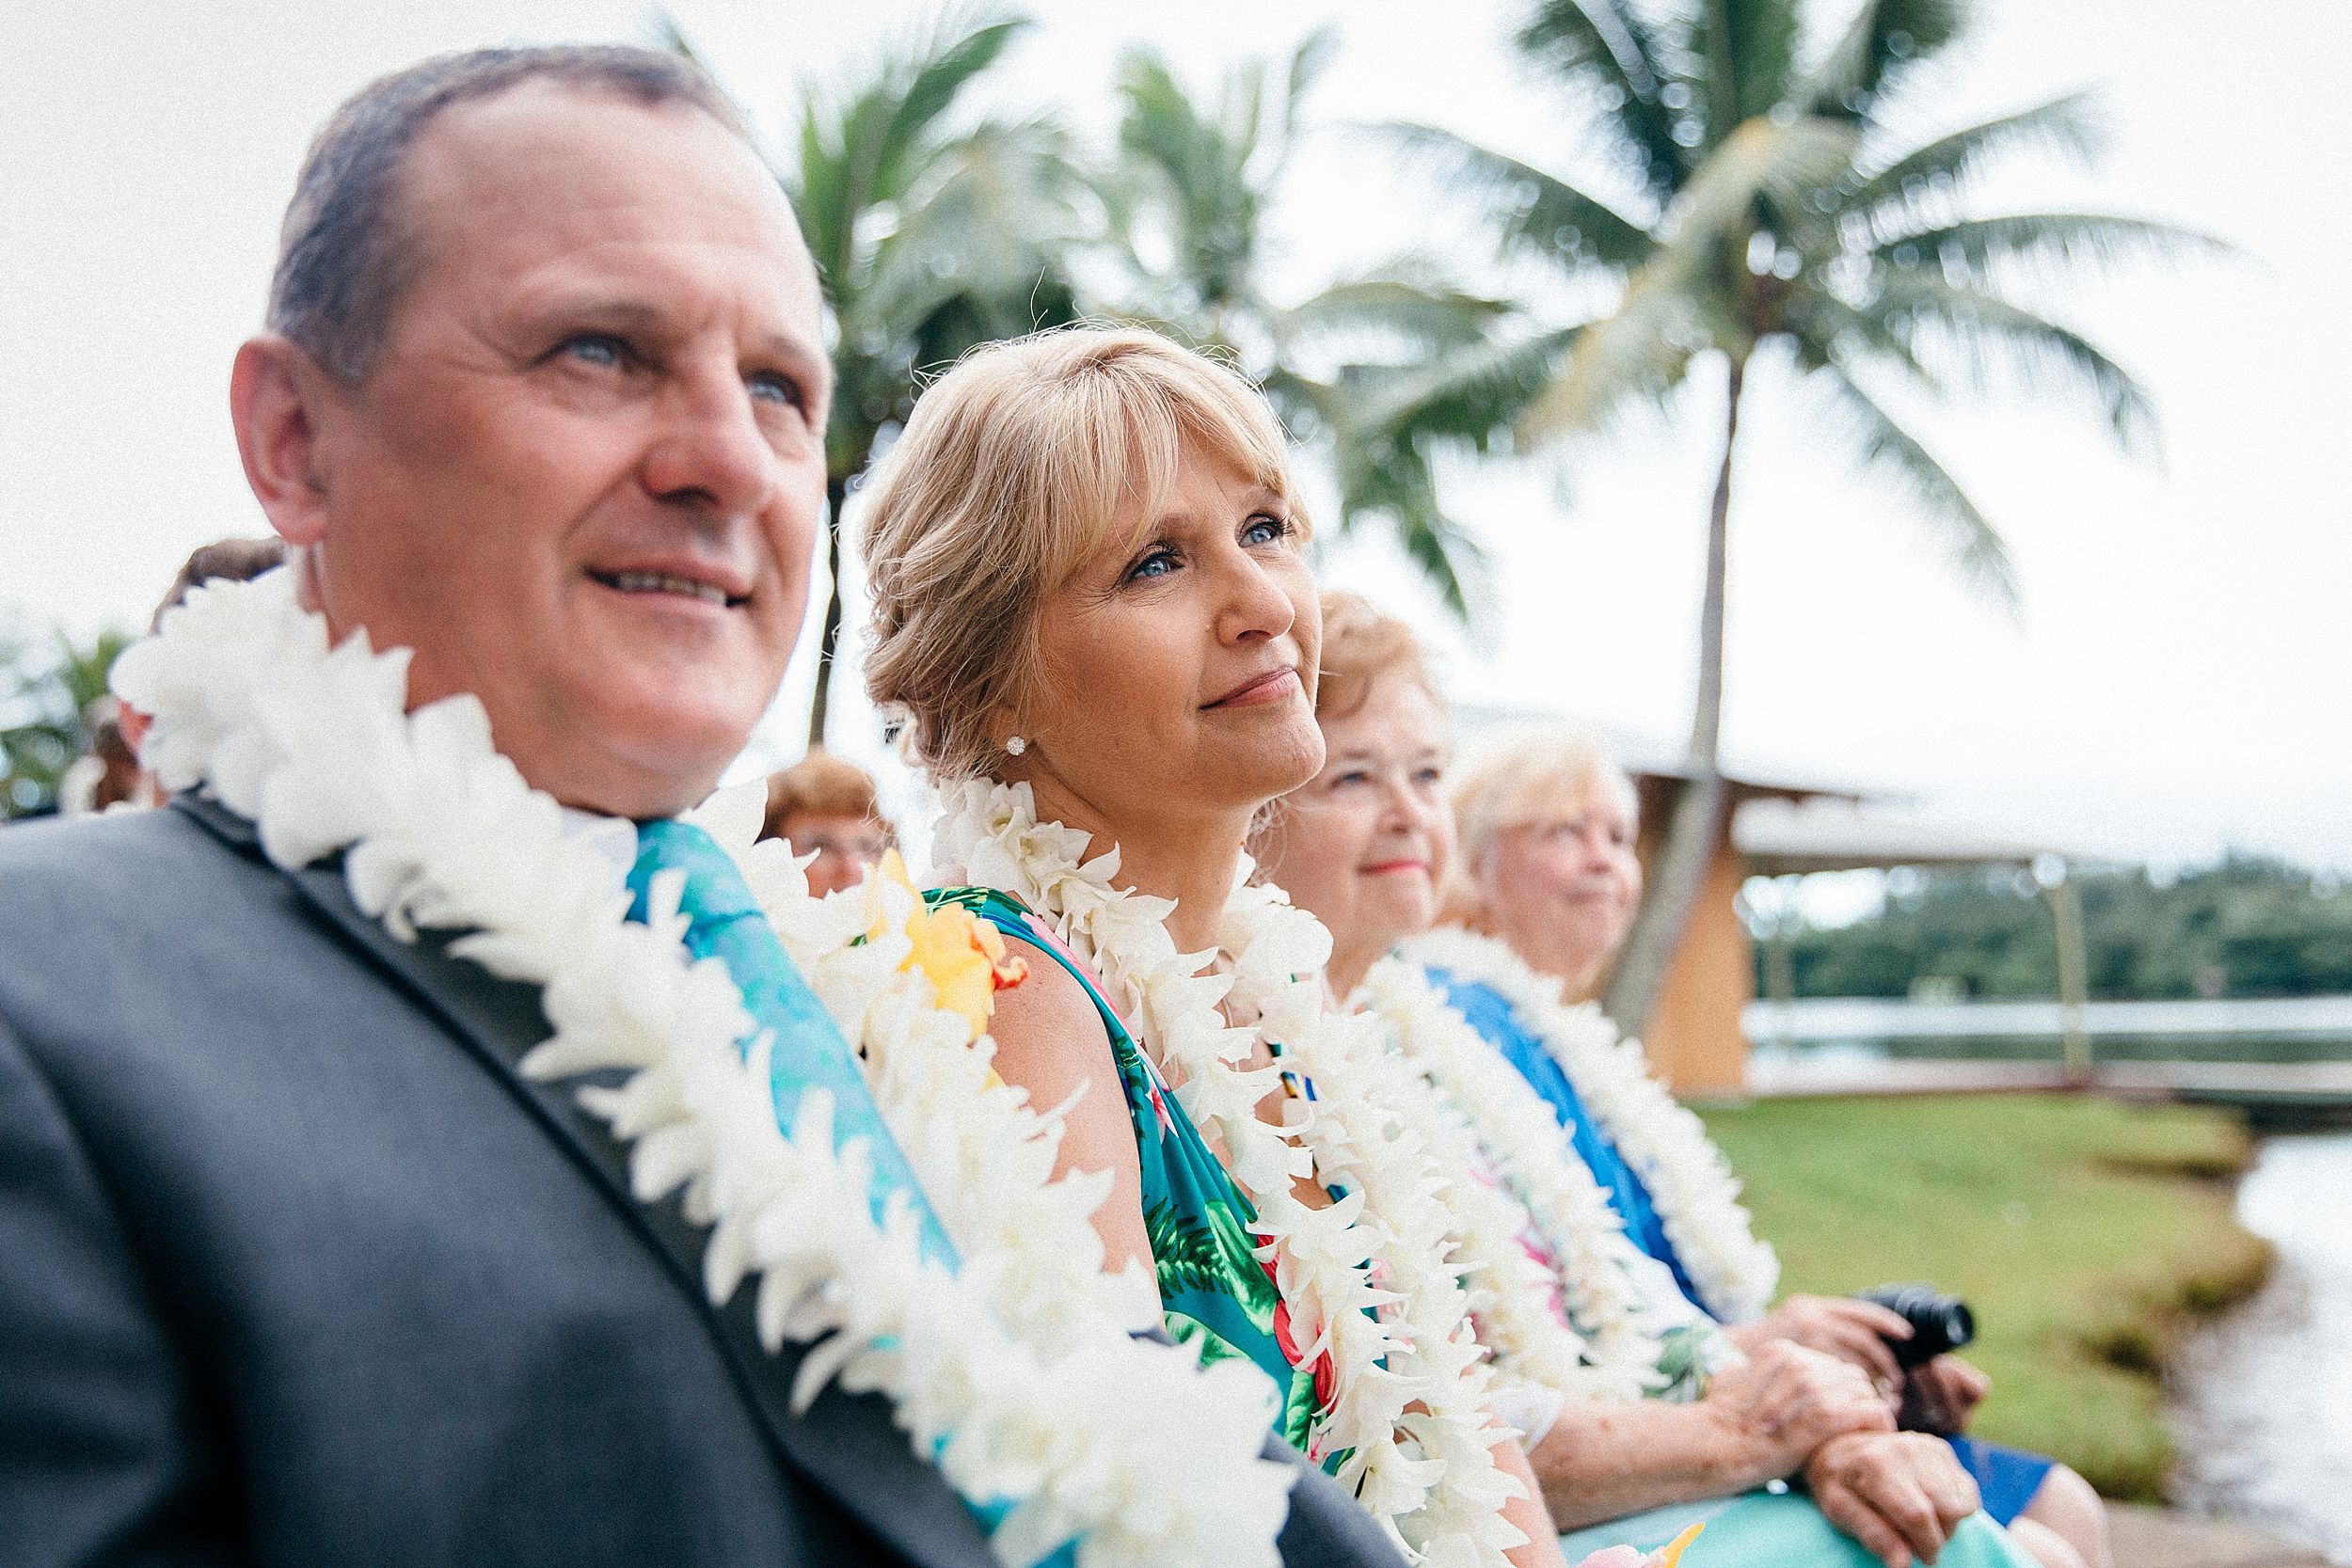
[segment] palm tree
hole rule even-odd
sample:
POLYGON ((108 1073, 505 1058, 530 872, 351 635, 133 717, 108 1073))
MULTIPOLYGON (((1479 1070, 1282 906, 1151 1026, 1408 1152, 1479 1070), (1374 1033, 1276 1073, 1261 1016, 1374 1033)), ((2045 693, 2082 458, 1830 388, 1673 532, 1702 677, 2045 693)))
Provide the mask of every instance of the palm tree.
POLYGON ((1046 119, 967 121, 955 113, 967 89, 1030 24, 1009 17, 971 26, 942 23, 934 31, 882 57, 861 80, 838 92, 813 88, 805 94, 796 156, 782 176, 814 255, 834 320, 834 397, 828 432, 827 597, 808 732, 811 746, 823 744, 841 617, 841 517, 846 499, 882 440, 904 422, 925 371, 948 363, 977 343, 1070 321, 1076 311, 1065 262, 1079 234, 1079 182, 1061 132, 1046 119))
MULTIPOLYGON (((2019 592, 2006 545, 1957 480, 1888 405, 1888 388, 1939 395, 1960 387, 2084 393, 2126 451, 2153 448, 2154 415, 2135 378, 2082 336, 2006 291, 2025 271, 2174 254, 2207 242, 2163 224, 2080 213, 1980 215, 1972 198, 1983 173, 2010 154, 2031 150, 2087 160, 2099 149, 2099 127, 2088 98, 2073 94, 1916 143, 1899 128, 1919 122, 1926 67, 1961 38, 1976 15, 1974 0, 1864 0, 1843 27, 1810 48, 1801 0, 1704 0, 1672 8, 1637 0, 1537 0, 1515 39, 1520 52, 1586 110, 1595 182, 1581 183, 1428 126, 1396 127, 1406 145, 1498 213, 1505 255, 1586 283, 1598 276, 1618 284, 1613 307, 1597 319, 1516 343, 1520 388, 1549 350, 1553 366, 1517 411, 1516 435, 1535 443, 1595 428, 1630 402, 1666 404, 1696 370, 1718 378, 1725 395, 1699 630, 1699 683, 1684 772, 1644 908, 1609 986, 1608 1010, 1629 1030, 1645 1020, 1697 896, 1728 806, 1719 765, 1726 538, 1740 407, 1761 375, 1802 384, 1835 410, 1858 459, 1907 490, 1963 578, 1993 604, 2014 610, 2019 592)), ((1443 395, 1442 366, 1425 377, 1443 395)))
POLYGON ((1507 308, 1453 286, 1425 261, 1403 258, 1366 275, 1335 281, 1298 304, 1281 304, 1267 283, 1271 247, 1265 220, 1301 136, 1304 101, 1336 52, 1336 34, 1327 27, 1309 34, 1286 57, 1248 59, 1228 70, 1209 102, 1193 96, 1159 52, 1141 46, 1125 53, 1119 72, 1118 160, 1099 181, 1120 276, 1109 290, 1111 313, 1145 320, 1193 344, 1225 354, 1265 389, 1294 437, 1324 453, 1339 489, 1341 530, 1385 521, 1455 613, 1464 615, 1482 558, 1472 536, 1441 508, 1428 465, 1427 421, 1418 409, 1376 426, 1358 417, 1374 404, 1369 392, 1412 367, 1466 354, 1496 329, 1507 308))

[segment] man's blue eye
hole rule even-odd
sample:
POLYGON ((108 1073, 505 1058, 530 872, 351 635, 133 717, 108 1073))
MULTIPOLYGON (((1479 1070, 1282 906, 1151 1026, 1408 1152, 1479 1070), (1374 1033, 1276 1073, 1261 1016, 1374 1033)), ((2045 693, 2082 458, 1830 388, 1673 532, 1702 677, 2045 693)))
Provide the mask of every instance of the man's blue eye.
POLYGON ((563 351, 576 359, 603 368, 615 367, 621 362, 626 347, 617 339, 599 334, 583 334, 568 339, 563 346, 563 351))
POLYGON ((804 406, 805 401, 797 383, 785 375, 762 373, 752 377, 748 383, 752 397, 757 401, 773 402, 796 408, 804 406))

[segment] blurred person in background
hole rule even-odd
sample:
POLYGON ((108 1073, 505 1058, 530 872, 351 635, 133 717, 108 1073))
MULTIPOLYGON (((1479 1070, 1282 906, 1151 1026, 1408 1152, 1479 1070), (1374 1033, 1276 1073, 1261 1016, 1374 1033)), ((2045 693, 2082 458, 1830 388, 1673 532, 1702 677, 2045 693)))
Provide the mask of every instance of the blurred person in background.
POLYGON ((111 693, 94 700, 84 713, 84 728, 89 738, 89 752, 68 767, 57 785, 58 814, 72 816, 106 811, 118 806, 141 807, 155 803, 138 765, 135 748, 125 734, 126 722, 136 720, 111 693))
POLYGON ((159 630, 164 614, 184 602, 195 586, 215 581, 248 581, 283 563, 288 554, 284 540, 273 536, 258 537, 231 536, 199 546, 187 557, 151 619, 151 630, 159 630))
MULTIPOLYGON (((67 815, 107 810, 118 805, 147 807, 158 804, 152 784, 137 763, 137 748, 147 730, 147 719, 109 693, 93 702, 84 719, 91 751, 70 768, 58 786, 60 810, 67 815)), ((214 580, 247 581, 284 561, 284 542, 276 538, 233 537, 200 546, 184 561, 171 586, 151 618, 150 632, 159 628, 165 612, 183 602, 193 586, 214 580)))
POLYGON ((815 854, 805 872, 811 893, 820 895, 849 889, 861 882, 897 840, 894 828, 880 811, 875 782, 865 770, 822 750, 812 750, 797 763, 770 776, 761 838, 787 840, 796 854, 815 854))
MULTIPOLYGON (((1895 1369, 1879 1333, 1902 1323, 1881 1308, 1800 1297, 1754 1329, 1724 1331, 1683 1287, 1672 1245, 1624 1206, 1642 1192, 1619 1161, 1602 1186, 1563 1121, 1472 1023, 1476 1020, 1404 957, 1437 919, 1454 854, 1454 820, 1444 797, 1452 746, 1446 711, 1425 657, 1407 626, 1350 594, 1327 594, 1317 714, 1327 743, 1323 771, 1279 803, 1259 835, 1263 873, 1332 930, 1331 989, 1388 1022, 1399 1049, 1461 1113, 1474 1142, 1469 1157, 1518 1246, 1481 1280, 1495 1304, 1479 1322, 1502 1380, 1519 1385, 1530 1457, 1572 1555, 1616 1541, 1655 1547, 1696 1521, 1708 1525, 1684 1560, 1687 1568, 1772 1568, 1923 1560, 1952 1565, 2033 1562, 2073 1568, 2088 1558, 2025 1527, 2011 1543, 1977 1513, 1979 1488, 1942 1441, 1897 1430, 1884 1379, 1895 1369), (1806 1482, 1810 1496, 1762 1491, 1787 1478, 1806 1482)), ((1575 781, 1594 787, 1568 800, 1566 816, 1597 799, 1592 825, 1524 835, 1573 872, 1535 937, 1562 989, 1589 987, 1627 929, 1640 883, 1631 857, 1630 791, 1595 771, 1588 743, 1568 741, 1575 781), (1584 857, 1553 847, 1559 840, 1593 847, 1584 857)), ((1768 1259, 1725 1195, 1706 1220, 1717 1248, 1756 1266, 1768 1259)), ((1532 909, 1540 866, 1501 866, 1516 911, 1532 909)), ((1658 1093, 1643 1110, 1696 1125, 1658 1093)), ((1979 1395, 1981 1381, 1954 1367, 1947 1375, 1979 1395)), ((1560 743, 1548 738, 1534 755, 1555 761, 1560 743)), ((1505 777, 1536 766, 1517 752, 1505 777)))

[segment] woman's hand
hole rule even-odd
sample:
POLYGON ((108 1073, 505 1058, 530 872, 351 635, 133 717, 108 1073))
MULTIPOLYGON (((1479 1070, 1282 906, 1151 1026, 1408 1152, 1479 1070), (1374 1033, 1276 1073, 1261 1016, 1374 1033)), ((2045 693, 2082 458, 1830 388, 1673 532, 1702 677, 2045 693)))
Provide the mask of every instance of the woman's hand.
POLYGON ((1886 1340, 1907 1340, 1915 1332, 1907 1320, 1883 1306, 1855 1298, 1792 1295, 1756 1323, 1727 1331, 1736 1342, 1752 1353, 1774 1339, 1795 1344, 1844 1360, 1861 1369, 1892 1396, 1902 1385, 1903 1373, 1886 1340))
POLYGON ((1860 1370, 1834 1357, 1781 1339, 1767 1342, 1746 1359, 1717 1373, 1694 1408, 1715 1419, 1732 1437, 1735 1451, 1742 1456, 1738 1478, 1743 1487, 1795 1474, 1824 1445, 1847 1433, 1892 1433, 1895 1424, 1890 1405, 1860 1370))
POLYGON ((1908 1568, 1915 1558, 1931 1565, 1960 1522, 1979 1509, 1977 1486, 1942 1439, 1918 1433, 1855 1433, 1831 1439, 1805 1464, 1804 1474, 1814 1499, 1825 1516, 1889 1568, 1908 1568))

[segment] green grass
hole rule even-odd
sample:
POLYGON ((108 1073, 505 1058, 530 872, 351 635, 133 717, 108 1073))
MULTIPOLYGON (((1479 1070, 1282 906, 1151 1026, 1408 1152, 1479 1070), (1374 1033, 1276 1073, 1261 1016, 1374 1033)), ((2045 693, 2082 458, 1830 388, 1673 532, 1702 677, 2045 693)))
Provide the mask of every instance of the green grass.
POLYGON ((1707 1112, 1707 1122, 1746 1186, 1758 1228, 1782 1253, 1785 1290, 1838 1294, 1889 1281, 1928 1279, 1968 1299, 1978 1315, 1979 1339, 1968 1353, 1995 1385, 1973 1429, 1985 1437, 2056 1454, 2113 1497, 2153 1499, 2171 1457, 2155 1375, 2186 1322, 2249 1293, 2268 1271, 2267 1247, 2233 1223, 2225 1174, 2242 1168, 2248 1139, 2229 1115, 2180 1107, 2137 1107, 2065 1096, 1992 1095, 1772 1101, 1707 1112))

